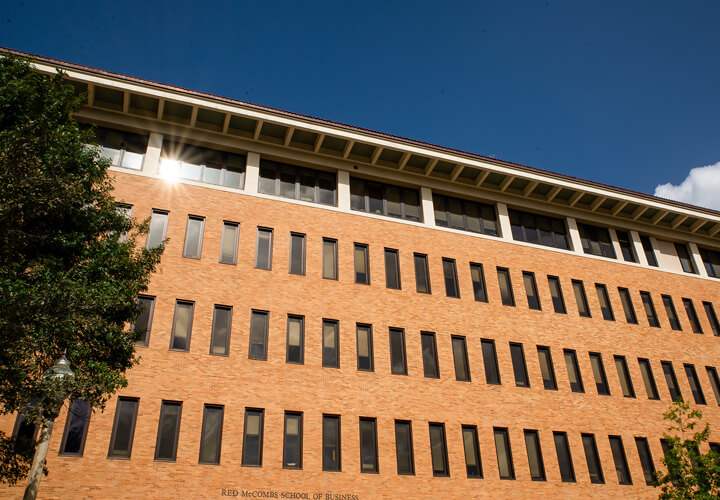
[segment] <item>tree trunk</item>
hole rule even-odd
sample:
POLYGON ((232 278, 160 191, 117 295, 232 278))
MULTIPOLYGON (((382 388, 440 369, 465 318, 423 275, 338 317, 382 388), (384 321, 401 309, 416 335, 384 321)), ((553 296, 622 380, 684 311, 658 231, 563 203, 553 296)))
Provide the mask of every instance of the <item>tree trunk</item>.
POLYGON ((24 495, 23 500, 35 500, 44 468, 48 451, 50 438, 52 433, 54 422, 54 418, 45 418, 40 432, 40 436, 36 448, 32 466, 28 476, 28 480, 24 495))

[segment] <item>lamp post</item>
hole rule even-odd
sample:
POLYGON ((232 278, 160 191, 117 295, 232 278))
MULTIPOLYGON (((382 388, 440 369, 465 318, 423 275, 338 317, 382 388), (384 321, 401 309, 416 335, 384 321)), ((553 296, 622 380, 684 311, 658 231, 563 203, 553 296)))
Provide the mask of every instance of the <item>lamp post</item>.
MULTIPOLYGON (((65 395, 51 401, 52 408, 50 414, 46 416, 43 410, 43 417, 39 440, 37 444, 31 469, 29 473, 28 480, 24 495, 23 500, 35 500, 46 459, 55 418, 57 417, 58 410, 65 398, 65 395)), ((75 376, 65 355, 64 355, 42 376, 50 381, 54 381, 60 385, 64 382, 73 380, 75 376)))

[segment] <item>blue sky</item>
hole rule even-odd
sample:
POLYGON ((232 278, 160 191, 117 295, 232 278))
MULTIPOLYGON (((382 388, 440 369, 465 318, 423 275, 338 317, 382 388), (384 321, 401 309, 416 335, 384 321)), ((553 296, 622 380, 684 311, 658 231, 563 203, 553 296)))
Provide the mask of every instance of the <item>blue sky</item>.
POLYGON ((154 1, 134 2, 40 2, 5 0, 0 19, 0 46, 386 132, 653 194, 658 184, 673 183, 658 194, 720 208, 720 133, 720 1, 616 1, 378 2, 212 2, 154 1))

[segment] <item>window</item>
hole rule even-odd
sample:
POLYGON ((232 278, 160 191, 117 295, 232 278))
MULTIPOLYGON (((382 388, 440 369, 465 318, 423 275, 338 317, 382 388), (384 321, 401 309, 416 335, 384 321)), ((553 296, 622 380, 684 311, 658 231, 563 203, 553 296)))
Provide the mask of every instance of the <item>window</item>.
POLYGON ((499 384, 501 383, 496 352, 495 344, 493 340, 486 339, 482 339, 481 344, 483 357, 483 361, 485 369, 486 381, 489 384, 499 384))
POLYGON ((631 485, 632 481, 626 457, 621 436, 609 436, 610 445, 614 461, 619 483, 621 485, 631 485))
POLYGON ((229 348, 232 318, 232 307, 229 306, 215 305, 214 310, 211 337, 210 354, 217 355, 228 355, 229 348))
POLYGON ((421 221, 420 210, 420 202, 418 190, 369 181, 351 177, 350 181, 351 197, 351 209, 379 215, 400 218, 412 221, 421 221))
POLYGON ((249 344, 249 359, 267 360, 267 349, 269 314, 267 311, 262 311, 252 310, 251 314, 249 344))
POLYGON ((322 257, 323 261, 322 266, 322 277, 325 279, 338 280, 337 257, 337 240, 327 238, 323 238, 323 252, 322 257))
POLYGON ((447 297, 460 298, 456 268, 456 264, 454 259, 444 258, 442 260, 446 293, 447 297))
POLYGON ((385 260, 386 282, 386 287, 392 289, 401 289, 399 262, 399 258, 398 251, 394 249, 390 249, 386 248, 384 254, 385 260))
POLYGON ((322 440, 323 452, 322 469, 325 471, 341 471, 340 422, 340 415, 329 415, 323 414, 322 429, 322 440))
POLYGON ((397 328, 389 328, 390 345, 391 371, 394 374, 407 375, 407 369, 405 349, 405 345, 404 330, 397 328))
POLYGON ((334 320, 329 320, 323 319, 322 326, 322 353, 322 366, 327 367, 339 368, 339 333, 338 322, 334 320))
POLYGON ((82 456, 84 451, 85 442, 92 412, 91 406, 85 400, 73 400, 69 407, 60 448, 60 455, 82 456))
POLYGON ((304 234, 291 232, 290 237, 290 251, 289 274, 304 275, 306 274, 305 265, 306 257, 305 253, 306 245, 306 235, 304 234))
POLYGON ((693 332, 702 334, 703 331, 701 326, 692 300, 687 298, 683 298, 682 301, 692 328, 693 332))
POLYGON ((219 464, 220 462, 224 413, 224 406, 218 405, 210 405, 206 404, 204 406, 199 457, 199 463, 204 464, 219 464))
POLYGON ((261 269, 270 270, 272 265, 272 257, 273 229, 258 227, 257 230, 256 253, 255 260, 255 268, 261 269))
POLYGON ((471 277, 473 288, 474 297, 475 301, 488 302, 483 268, 482 264, 470 263, 471 277))
POLYGON ((437 226, 448 227, 494 236, 498 236, 497 217, 495 211, 495 207, 491 205, 434 194, 433 195, 433 202, 435 214, 435 221, 437 226))
POLYGON ((239 189, 244 187, 246 160, 245 156, 208 149, 192 145, 184 144, 166 140, 163 144, 160 166, 160 175, 174 178, 178 177, 195 181, 239 189))
POLYGON ((205 218, 197 216, 188 216, 184 247, 183 252, 183 257, 187 258, 200 259, 201 255, 203 234, 205 218))
POLYGON ((684 368, 694 399, 696 404, 701 405, 707 405, 706 400, 695 369, 694 365, 690 364, 684 364, 684 368))
POLYGON ((429 425, 431 452, 433 476, 449 476, 449 472, 447 451, 445 431, 445 427, 443 423, 431 423, 429 425))
MULTIPOLYGON (((122 215, 129 221, 131 220, 132 212, 132 205, 118 203, 116 206, 117 213, 122 215)), ((128 232, 122 232, 119 237, 119 241, 124 244, 127 240, 128 232)))
POLYGON ((582 281, 576 280, 572 280, 572 283, 578 309, 579 315, 582 317, 591 317, 591 315, 585 292, 584 286, 582 281))
POLYGON ((224 221, 223 224, 221 243, 220 257, 219 262, 221 263, 235 265, 237 261, 238 238, 239 234, 239 224, 231 222, 224 221))
POLYGON ((616 255, 615 251, 613 247, 609 232, 607 228, 599 227, 581 223, 577 223, 584 253, 594 255, 615 259, 616 255))
POLYGON ((500 479, 511 480, 515 480, 515 474, 508 432, 507 428, 494 428, 494 438, 500 479))
POLYGON ((720 278, 720 252, 703 248, 699 248, 700 256, 702 260, 706 270, 707 274, 711 277, 720 278))
POLYGON ((658 264, 651 241, 648 236, 640 235, 640 240, 649 266, 658 267, 658 264))
POLYGON ((659 395, 652 370, 650 362, 648 359, 638 358, 639 365, 641 374, 643 379, 647 394, 649 399, 654 400, 660 400, 659 395))
POLYGON ((130 458, 131 454, 137 414, 139 403, 139 398, 118 397, 113 427, 108 455, 108 458, 130 458))
POLYGON ((675 243, 675 247, 677 255, 681 264, 683 271, 687 273, 697 274, 696 270, 691 257, 685 244, 675 243))
POLYGON ((575 475, 566 432, 553 432, 553 436, 557 455, 562 482, 575 482, 575 475))
POLYGON ((714 443, 710 442, 709 445, 710 451, 714 453, 720 454, 720 443, 714 443))
POLYGON ((470 375, 465 336, 453 336, 451 337, 455 370, 456 380, 461 381, 470 381, 470 375))
POLYGON ((169 212, 160 210, 152 209, 150 225, 146 242, 146 247, 149 249, 154 249, 164 244, 166 236, 169 214, 169 212))
POLYGON ((396 454, 397 462, 397 470, 399 475, 414 475, 414 458, 413 453, 412 430, 411 422, 396 420, 395 425, 396 454))
POLYGON ((369 285, 370 281, 369 262, 368 247, 366 244, 354 243, 354 259, 355 279, 355 283, 369 285))
POLYGON ((523 271, 523 279, 525 287, 528 304, 528 308, 536 310, 541 310, 541 306, 539 297, 535 278, 534 273, 530 272, 523 271))
POLYGON ((501 294, 502 304, 506 306, 515 306, 514 295, 512 289, 511 279, 510 277, 509 270, 506 268, 497 267, 498 281, 501 294))
POLYGON ((510 343, 510 349, 514 375, 516 386, 521 387, 530 387, 529 379, 526 366, 523 345, 519 343, 510 343))
POLYGON ((548 276, 548 281, 554 309, 555 313, 566 314, 566 308, 559 278, 555 276, 548 276))
POLYGON ((582 441, 590 478, 592 484, 604 484, 604 477, 599 457, 595 438, 594 434, 582 434, 582 441))
POLYGON ((584 392, 584 388, 578 364, 576 352, 573 350, 564 349, 564 354, 565 362, 568 374, 570 385, 572 392, 577 392, 581 393, 584 392))
POLYGON ((414 262, 416 282, 416 289, 418 293, 422 293, 431 294, 431 287, 429 277, 429 273, 427 255, 415 253, 414 256, 414 262))
POLYGON ((557 385, 550 351, 550 347, 538 346, 537 350, 538 350, 539 361, 543 380, 544 388, 548 390, 557 390, 557 385))
POLYGON ((619 380, 624 397, 633 398, 635 397, 634 389, 627 365, 626 358, 623 356, 614 355, 614 360, 618 374, 619 380))
POLYGON ((519 241, 523 241, 557 248, 566 249, 570 248, 568 240, 567 230, 563 219, 551 217, 509 209, 509 215, 513 239, 519 241))
POLYGON ((359 425, 360 439, 360 454, 361 472, 366 473, 378 473, 378 467, 377 432, 375 418, 370 418, 360 417, 359 425))
POLYGON ((162 401, 158 427, 155 455, 155 460, 162 461, 170 461, 174 462, 176 458, 182 406, 182 402, 166 401, 162 401))
POLYGON ((663 361, 661 363, 672 401, 676 401, 679 397, 682 401, 682 396, 678 385, 676 376, 671 362, 663 361))
POLYGON ((145 154, 147 149, 148 139, 147 135, 142 135, 95 126, 95 136, 101 148, 101 156, 111 160, 111 165, 114 166, 137 170, 141 170, 145 154))
POLYGON ((598 299, 600 304, 603 317, 604 320, 611 321, 615 321, 614 315, 607 290, 606 286, 603 284, 596 284, 596 290, 598 295, 598 299))
POLYGON ((603 362, 602 357, 600 353, 594 353, 590 352, 589 356, 598 394, 601 395, 610 395, 609 385, 608 384, 603 362))
POLYGON ((637 262, 637 260, 629 233, 624 231, 616 230, 619 246, 620 246, 622 255, 624 260, 628 262, 637 262))
POLYGON ((656 479, 656 471, 650 450, 647 439, 643 437, 635 437, 635 440, 645 479, 646 485, 653 486, 656 479))
POLYGON ((176 300, 176 303, 172 328, 170 346, 171 350, 189 351, 189 346, 192 328, 194 306, 194 302, 180 300, 176 300))
POLYGON ((543 459, 537 430, 524 430, 524 435, 527 453, 531 479, 534 481, 545 481, 546 478, 543 459))
POLYGON ((289 363, 304 364, 304 316, 288 315, 287 322, 287 333, 286 362, 289 363))
POLYGON ((435 333, 429 332, 421 332, 421 342, 424 372, 424 376, 428 378, 439 378, 439 372, 437 354, 435 333))
POLYGON ((152 322, 155 301, 155 297, 142 295, 139 295, 136 300, 139 312, 134 323, 133 322, 132 330, 137 336, 136 346, 141 346, 146 347, 149 343, 149 339, 152 322))
POLYGON ((261 159, 260 166, 258 190, 261 193, 299 200, 334 206, 336 205, 336 175, 333 173, 261 159))
POLYGON ((477 427, 473 425, 462 425, 462 433, 465 457, 467 477, 470 478, 482 478, 483 474, 478 442, 477 427))
POLYGON ((302 469, 303 427, 303 413, 299 412, 290 412, 286 411, 284 417, 283 465, 283 468, 294 469, 302 469))
POLYGON ((372 330, 371 325, 361 324, 357 324, 356 328, 357 344, 357 364, 358 370, 369 371, 374 371, 374 358, 373 353, 372 330))
POLYGON ((629 290, 626 288, 618 287, 618 289, 621 301, 626 318, 627 323, 632 324, 638 324, 638 322, 634 307, 629 290))
POLYGON ((649 326, 654 327, 661 327, 658 319, 652 298, 649 292, 641 291, 640 293, 645 311, 649 322, 649 326))
POLYGON ((720 336, 720 325, 712 303, 710 302, 704 301, 703 304, 706 314, 712 330, 715 336, 720 336))
POLYGON ((716 398, 716 402, 720 405, 720 378, 718 375, 716 368, 712 367, 706 366, 706 371, 709 378, 712 389, 714 394, 716 398))
POLYGON ((246 408, 245 414, 244 433, 242 452, 242 466, 253 466, 262 467, 263 434, 264 420, 264 410, 260 409, 246 408))
POLYGON ((682 330, 674 305, 673 301, 671 297, 667 295, 661 295, 671 327, 674 330, 682 330))

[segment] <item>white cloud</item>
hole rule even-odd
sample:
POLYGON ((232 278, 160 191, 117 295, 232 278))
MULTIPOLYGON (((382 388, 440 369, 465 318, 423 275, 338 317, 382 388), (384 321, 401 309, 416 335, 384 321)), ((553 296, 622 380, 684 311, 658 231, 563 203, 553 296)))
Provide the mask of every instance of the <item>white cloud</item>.
POLYGON ((691 169, 688 175, 679 185, 674 185, 670 183, 658 185, 655 190, 655 196, 657 196, 709 208, 720 210, 720 162, 710 165, 691 169))

